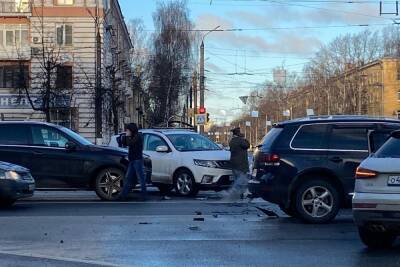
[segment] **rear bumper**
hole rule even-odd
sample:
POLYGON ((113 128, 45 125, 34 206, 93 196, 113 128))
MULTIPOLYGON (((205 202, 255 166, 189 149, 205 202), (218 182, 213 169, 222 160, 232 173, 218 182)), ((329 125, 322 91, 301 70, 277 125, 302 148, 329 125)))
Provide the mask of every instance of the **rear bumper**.
POLYGON ((400 196, 397 194, 387 194, 365 193, 355 193, 353 199, 352 203, 353 207, 353 214, 355 222, 358 226, 366 227, 384 226, 385 228, 400 232, 400 196))
POLYGON ((288 185, 280 183, 280 179, 273 174, 268 172, 266 173, 258 173, 257 178, 253 176, 253 177, 249 182, 248 186, 249 190, 254 196, 263 198, 266 201, 276 204, 282 205, 286 205, 288 201, 288 185))
POLYGON ((0 198, 3 199, 14 199, 14 200, 33 196, 35 188, 35 184, 34 181, 24 181, 4 180, 0 180, 0 198))

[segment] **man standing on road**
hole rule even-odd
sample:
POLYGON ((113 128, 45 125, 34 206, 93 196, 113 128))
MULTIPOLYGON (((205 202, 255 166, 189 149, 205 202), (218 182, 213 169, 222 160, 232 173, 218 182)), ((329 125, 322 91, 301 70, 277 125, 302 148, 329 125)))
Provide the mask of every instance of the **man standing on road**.
POLYGON ((229 193, 229 198, 234 199, 238 199, 246 191, 248 182, 249 163, 248 160, 248 150, 250 146, 249 142, 247 141, 241 133, 239 127, 232 129, 231 131, 233 136, 229 144, 230 148, 231 155, 230 162, 233 172, 234 178, 234 182, 231 189, 229 193))
POLYGON ((138 128, 135 123, 131 123, 126 125, 125 130, 126 132, 125 137, 121 135, 121 141, 123 146, 127 146, 129 150, 128 155, 129 163, 128 168, 123 181, 123 189, 120 196, 121 199, 126 199, 131 189, 135 174, 139 181, 141 185, 141 199, 145 201, 147 197, 146 180, 144 172, 143 147, 143 138, 142 134, 138 132, 138 128))

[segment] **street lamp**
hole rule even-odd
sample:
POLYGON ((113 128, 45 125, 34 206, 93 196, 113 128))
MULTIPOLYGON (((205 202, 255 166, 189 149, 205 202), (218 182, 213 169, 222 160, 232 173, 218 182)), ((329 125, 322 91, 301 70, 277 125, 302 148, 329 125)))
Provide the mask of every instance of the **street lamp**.
MULTIPOLYGON (((218 26, 213 29, 205 33, 202 37, 202 39, 200 47, 200 107, 204 107, 204 90, 205 92, 204 83, 204 40, 206 36, 212 32, 216 31, 221 26, 218 26)), ((200 127, 200 133, 204 133, 204 127, 202 124, 200 127)))

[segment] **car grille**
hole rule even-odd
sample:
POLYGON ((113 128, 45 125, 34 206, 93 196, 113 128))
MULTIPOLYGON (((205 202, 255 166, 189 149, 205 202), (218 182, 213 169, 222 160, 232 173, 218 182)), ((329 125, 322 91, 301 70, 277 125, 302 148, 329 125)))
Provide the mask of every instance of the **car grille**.
POLYGON ((220 161, 216 161, 216 163, 218 167, 218 168, 225 169, 231 169, 230 162, 231 161, 221 160, 220 161))

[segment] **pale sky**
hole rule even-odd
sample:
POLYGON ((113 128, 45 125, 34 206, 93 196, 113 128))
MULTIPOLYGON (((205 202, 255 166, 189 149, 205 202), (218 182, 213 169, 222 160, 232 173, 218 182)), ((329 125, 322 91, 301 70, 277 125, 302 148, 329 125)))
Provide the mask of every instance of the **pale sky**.
MULTIPOLYGON (((361 0, 349 2, 345 1, 291 0, 287 1, 249 0, 189 0, 190 17, 194 22, 197 29, 212 29, 218 26, 225 30, 229 29, 234 31, 214 32, 208 35, 205 40, 206 98, 206 106, 213 120, 222 120, 227 113, 229 119, 241 112, 242 105, 238 96, 248 95, 250 91, 260 87, 263 82, 272 79, 272 69, 277 66, 283 66, 290 71, 296 71, 301 76, 303 67, 319 46, 328 42, 338 35, 367 29, 376 30, 392 23, 393 15, 379 16, 379 1, 361 0)), ((151 33, 153 27, 152 14, 156 10, 157 0, 120 0, 120 4, 126 20, 134 18, 142 18, 147 30, 151 33)), ((385 1, 384 10, 388 12, 395 10, 395 1, 385 1)))

